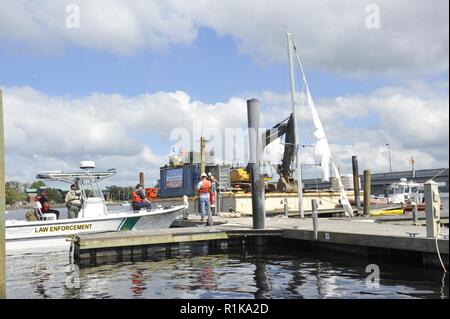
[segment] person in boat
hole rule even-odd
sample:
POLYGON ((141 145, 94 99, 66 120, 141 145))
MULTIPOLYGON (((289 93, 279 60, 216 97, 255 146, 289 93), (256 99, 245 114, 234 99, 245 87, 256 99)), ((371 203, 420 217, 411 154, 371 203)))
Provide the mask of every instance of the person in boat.
POLYGON ((78 215, 81 209, 81 193, 76 184, 71 184, 71 188, 67 194, 66 193, 65 201, 68 211, 68 218, 71 219, 78 218, 78 215))
POLYGON ((210 199, 211 187, 211 183, 208 179, 206 173, 202 173, 201 176, 201 181, 198 183, 197 188, 197 192, 199 195, 199 213, 201 217, 201 221, 204 221, 205 217, 208 216, 208 212, 210 208, 210 199))
POLYGON ((47 190, 43 189, 42 188, 39 192, 39 196, 37 198, 36 196, 36 201, 39 201, 42 207, 41 211, 42 211, 43 214, 48 214, 52 213, 55 214, 57 219, 59 219, 59 214, 60 214, 58 210, 50 209, 50 205, 48 197, 47 199, 48 194, 47 190))
POLYGON ((138 211, 144 208, 148 209, 152 209, 152 204, 146 197, 144 188, 142 184, 137 184, 135 188, 135 190, 132 194, 132 207, 134 211, 138 211))

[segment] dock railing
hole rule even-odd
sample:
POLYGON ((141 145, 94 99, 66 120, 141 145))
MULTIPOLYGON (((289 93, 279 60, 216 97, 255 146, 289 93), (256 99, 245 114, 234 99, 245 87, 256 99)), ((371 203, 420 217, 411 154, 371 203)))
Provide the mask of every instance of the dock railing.
POLYGON ((221 212, 221 206, 222 192, 232 192, 233 190, 237 190, 237 189, 230 186, 231 187, 227 187, 221 183, 221 182, 216 179, 215 180, 215 199, 216 204, 215 207, 214 214, 217 215, 221 212))

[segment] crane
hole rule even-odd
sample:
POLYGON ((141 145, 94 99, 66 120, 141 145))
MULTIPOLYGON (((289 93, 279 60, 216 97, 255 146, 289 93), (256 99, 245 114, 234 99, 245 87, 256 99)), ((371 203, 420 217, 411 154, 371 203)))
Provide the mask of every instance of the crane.
POLYGON ((277 191, 282 192, 297 192, 298 186, 295 182, 293 175, 294 170, 291 168, 294 161, 296 149, 295 130, 294 115, 291 113, 289 117, 277 124, 271 129, 267 130, 263 139, 265 141, 264 148, 277 139, 285 135, 284 150, 281 164, 277 164, 276 170, 280 177, 277 184, 277 191))

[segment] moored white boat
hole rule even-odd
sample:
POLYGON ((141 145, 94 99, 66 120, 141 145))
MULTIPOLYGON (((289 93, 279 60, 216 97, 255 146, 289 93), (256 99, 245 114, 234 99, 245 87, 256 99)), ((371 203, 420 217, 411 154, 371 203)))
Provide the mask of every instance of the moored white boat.
POLYGON ((402 178, 399 182, 394 183, 390 185, 390 188, 387 199, 388 203, 397 204, 409 204, 413 202, 419 203, 423 203, 424 193, 424 184, 418 183, 402 178))
MULTIPOLYGON (((107 172, 95 172, 89 171, 93 164, 87 170, 77 173, 67 173, 57 172, 42 174, 38 174, 37 179, 50 180, 78 184, 80 189, 82 206, 78 218, 57 220, 53 214, 43 214, 39 207, 34 209, 40 220, 35 221, 20 221, 10 220, 6 221, 6 248, 7 254, 13 254, 20 251, 37 249, 41 252, 65 249, 69 247, 71 238, 76 234, 115 231, 130 231, 160 229, 169 228, 173 221, 181 215, 186 206, 182 205, 135 212, 129 210, 108 212, 104 197, 98 184, 99 180, 115 175, 115 169, 107 172)), ((83 164, 80 168, 87 168, 83 164)))

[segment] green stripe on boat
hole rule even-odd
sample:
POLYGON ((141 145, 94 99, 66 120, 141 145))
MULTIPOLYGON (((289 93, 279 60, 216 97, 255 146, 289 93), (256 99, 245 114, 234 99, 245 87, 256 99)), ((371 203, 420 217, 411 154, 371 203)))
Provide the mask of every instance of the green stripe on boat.
POLYGON ((123 218, 119 225, 117 229, 117 230, 121 230, 120 229, 126 219, 125 217, 124 220, 123 218))
POLYGON ((128 217, 130 218, 125 218, 125 220, 119 226, 119 230, 124 231, 128 231, 133 229, 133 228, 140 218, 141 217, 128 217))

